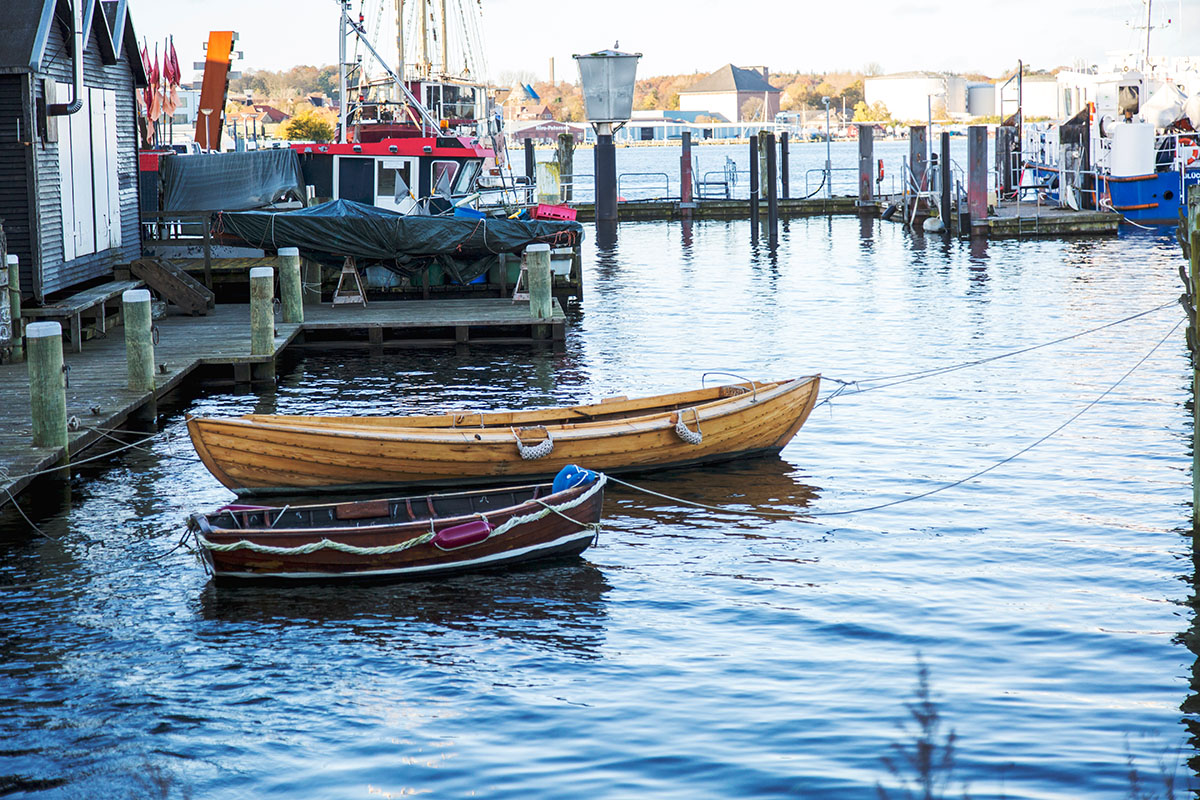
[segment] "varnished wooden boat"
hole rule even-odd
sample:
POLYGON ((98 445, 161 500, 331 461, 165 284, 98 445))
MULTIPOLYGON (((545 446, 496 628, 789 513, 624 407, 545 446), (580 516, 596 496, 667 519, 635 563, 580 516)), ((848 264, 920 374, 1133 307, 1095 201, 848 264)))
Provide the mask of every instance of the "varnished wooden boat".
POLYGON ((585 481, 557 493, 545 484, 405 498, 277 508, 261 506, 229 506, 213 514, 195 514, 188 520, 206 564, 218 582, 257 580, 321 581, 415 579, 581 553, 598 535, 605 476, 587 472, 585 481))
POLYGON ((678 467, 779 452, 803 425, 817 400, 820 375, 772 382, 750 382, 636 399, 614 398, 591 405, 496 413, 472 412, 422 416, 336 417, 281 415, 249 415, 233 418, 191 417, 186 424, 199 457, 220 482, 240 494, 343 488, 357 489, 404 485, 456 485, 550 478, 566 464, 580 463, 609 474, 678 467))

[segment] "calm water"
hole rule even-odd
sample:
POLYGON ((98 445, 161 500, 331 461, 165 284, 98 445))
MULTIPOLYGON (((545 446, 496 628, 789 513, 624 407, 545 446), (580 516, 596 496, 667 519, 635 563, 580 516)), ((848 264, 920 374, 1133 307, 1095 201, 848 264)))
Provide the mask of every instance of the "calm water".
MULTIPOLYGON (((825 196, 822 178, 827 153, 833 169, 831 183, 833 195, 857 195, 858 141, 832 141, 827 149, 825 142, 793 142, 789 142, 789 169, 790 197, 825 196)), ((630 200, 680 196, 680 144, 673 142, 663 146, 617 147, 616 154, 619 195, 630 200)), ((736 183, 730 184, 730 195, 735 198, 749 198, 750 145, 746 144, 696 144, 693 148, 693 167, 696 181, 723 181, 727 158, 731 161, 737 174, 736 183)), ((877 184, 878 191, 885 194, 899 193, 902 189, 903 165, 909 154, 909 142, 905 140, 874 141, 874 159, 884 161, 884 179, 877 184)), ((574 156, 578 201, 591 202, 594 195, 594 152, 591 148, 578 150, 574 156)), ((956 179, 966 184, 962 170, 966 167, 967 145, 965 136, 951 136, 951 156, 956 168, 956 179)), ((724 197, 723 188, 712 186, 696 190, 708 197, 724 197)), ((544 148, 536 152, 537 161, 554 159, 555 150, 544 148)), ((516 169, 523 170, 523 154, 514 151, 516 169)), ((940 153, 940 134, 935 136, 934 151, 940 153)))
POLYGON ((888 376, 987 358, 1083 331, 1171 301, 1178 293, 1178 248, 1166 234, 1103 240, 948 244, 875 221, 808 219, 790 222, 775 256, 752 244, 748 222, 623 225, 615 247, 599 253, 590 227, 585 254, 587 296, 561 351, 493 348, 377 355, 325 353, 296 362, 272 394, 187 397, 164 420, 169 435, 77 476, 70 505, 37 518, 50 540, 31 536, 9 510, 0 553, 0 793, 39 798, 302 798, 439 797, 870 798, 899 784, 882 760, 920 735, 910 714, 921 658, 941 721, 937 742, 956 734, 949 796, 1025 798, 1131 797, 1130 761, 1144 789, 1165 797, 1160 777, 1175 773, 1180 797, 1192 748, 1179 706, 1189 700, 1191 596, 1189 366, 1180 328, 1119 386, 1058 435, 980 478, 922 500, 844 516, 969 476, 1028 447, 1098 398, 1171 332, 1178 306, 1067 342, 935 377, 841 396, 819 408, 781 457, 637 480, 648 488, 712 505, 811 513, 809 518, 768 520, 693 508, 614 487, 606 503, 606 530, 583 558, 510 574, 371 588, 213 589, 193 555, 176 548, 187 512, 215 507, 233 498, 190 455, 182 413, 305 412, 414 412, 438 408, 502 409, 695 387, 707 369, 771 378, 819 372, 846 381, 888 376))

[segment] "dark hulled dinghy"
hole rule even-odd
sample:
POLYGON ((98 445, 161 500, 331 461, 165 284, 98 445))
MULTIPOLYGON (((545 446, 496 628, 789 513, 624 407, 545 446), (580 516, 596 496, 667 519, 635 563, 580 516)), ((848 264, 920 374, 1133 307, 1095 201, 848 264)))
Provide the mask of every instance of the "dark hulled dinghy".
POLYGON ((218 581, 268 580, 335 581, 427 578, 461 571, 499 567, 536 559, 577 554, 587 548, 598 533, 606 476, 571 466, 561 471, 553 484, 538 484, 487 490, 332 504, 276 507, 234 505, 210 514, 194 514, 188 519, 204 561, 218 581))

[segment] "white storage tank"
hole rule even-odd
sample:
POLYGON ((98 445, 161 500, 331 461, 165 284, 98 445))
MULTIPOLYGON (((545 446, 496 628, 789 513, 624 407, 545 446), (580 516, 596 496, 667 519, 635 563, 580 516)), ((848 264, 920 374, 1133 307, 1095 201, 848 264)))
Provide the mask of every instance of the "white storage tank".
POLYGON ((1110 174, 1115 177, 1129 177, 1153 174, 1155 170, 1155 132, 1152 124, 1140 122, 1117 122, 1112 129, 1112 139, 1110 159, 1110 174))

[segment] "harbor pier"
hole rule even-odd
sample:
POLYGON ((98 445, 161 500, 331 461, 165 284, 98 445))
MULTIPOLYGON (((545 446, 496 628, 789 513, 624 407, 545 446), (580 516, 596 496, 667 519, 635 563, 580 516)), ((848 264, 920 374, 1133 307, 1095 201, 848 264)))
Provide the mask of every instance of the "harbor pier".
POLYGON ((428 348, 477 344, 495 345, 562 344, 566 321, 560 302, 552 300, 549 318, 532 318, 527 303, 513 303, 508 299, 371 302, 367 307, 350 309, 321 305, 305 306, 303 323, 275 322, 268 348, 261 354, 252 353, 251 308, 243 304, 218 305, 206 316, 196 317, 175 313, 154 321, 156 332, 154 391, 130 390, 124 336, 118 334, 90 340, 78 353, 64 347, 67 436, 65 447, 35 447, 29 372, 25 362, 0 364, 0 395, 7 399, 0 407, 0 507, 14 499, 41 475, 97 444, 113 441, 113 436, 169 394, 206 385, 250 385, 273 377, 276 360, 289 348, 428 348))

